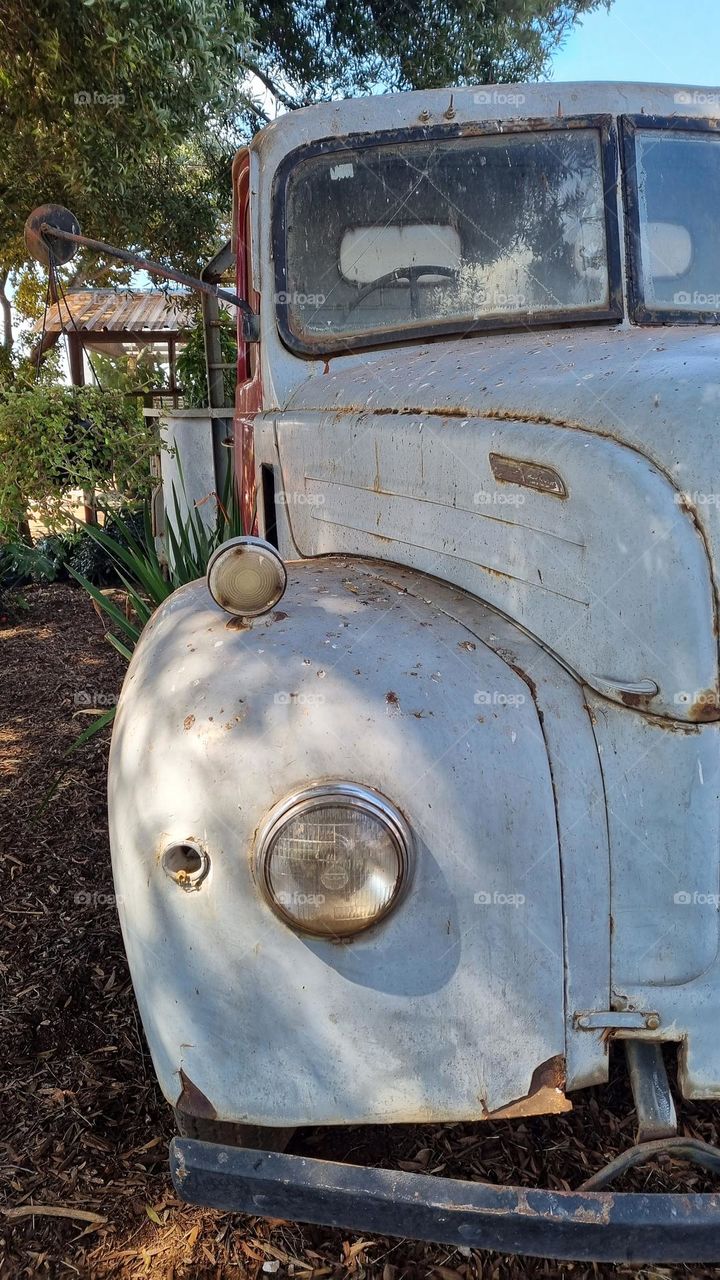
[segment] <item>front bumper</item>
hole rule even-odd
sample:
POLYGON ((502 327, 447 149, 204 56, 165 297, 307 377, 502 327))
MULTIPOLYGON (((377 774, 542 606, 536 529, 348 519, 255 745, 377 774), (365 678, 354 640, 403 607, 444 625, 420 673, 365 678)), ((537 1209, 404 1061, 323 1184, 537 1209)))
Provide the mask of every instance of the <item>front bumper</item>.
POLYGON ((329 1162, 280 1153, 255 1151, 176 1137, 170 1147, 171 1174, 176 1191, 186 1201, 207 1207, 388 1235, 553 1259, 619 1262, 720 1262, 720 1194, 654 1194, 595 1191, 562 1192, 502 1186, 329 1162))

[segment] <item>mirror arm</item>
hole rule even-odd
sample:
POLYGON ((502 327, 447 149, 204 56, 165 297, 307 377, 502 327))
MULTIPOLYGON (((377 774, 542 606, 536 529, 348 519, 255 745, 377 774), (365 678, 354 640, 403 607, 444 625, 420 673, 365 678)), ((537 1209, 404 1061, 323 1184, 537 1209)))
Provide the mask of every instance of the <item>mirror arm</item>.
POLYGON ((145 271, 152 275, 157 275, 218 298, 235 306, 242 314, 243 338, 249 342, 258 342, 260 335, 259 316, 252 309, 248 302, 231 291, 185 273, 163 265, 107 243, 65 230, 44 221, 38 229, 46 242, 58 239, 86 247, 102 254, 111 256, 145 271))

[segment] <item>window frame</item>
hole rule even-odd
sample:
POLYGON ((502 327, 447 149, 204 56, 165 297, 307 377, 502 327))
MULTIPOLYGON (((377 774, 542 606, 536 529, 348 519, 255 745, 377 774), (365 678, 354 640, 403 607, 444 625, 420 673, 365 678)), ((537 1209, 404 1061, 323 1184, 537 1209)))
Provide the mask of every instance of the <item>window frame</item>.
POLYGON ((715 326, 720 324, 720 312, 694 311, 687 308, 653 307, 646 304, 643 292, 643 268, 641 230, 641 213, 637 167, 637 133, 656 130, 668 133, 717 134, 720 140, 720 120, 704 117, 687 117, 651 115, 621 115, 618 120, 621 146, 625 219, 626 265, 629 317, 634 324, 648 326, 671 325, 704 325, 715 326))
POLYGON ((282 342, 295 354, 315 358, 456 335, 546 329, 573 325, 623 320, 624 312, 618 200, 620 179, 616 121, 609 113, 581 116, 489 121, 358 133, 320 139, 293 149, 282 159, 274 176, 271 199, 276 323, 282 342), (298 334, 290 325, 290 309, 287 300, 287 197, 290 177, 299 163, 312 157, 413 142, 463 139, 504 134, 529 134, 554 130, 568 131, 576 129, 593 129, 599 133, 608 271, 608 303, 604 307, 571 308, 530 316, 526 314, 453 320, 384 329, 343 336, 298 334))

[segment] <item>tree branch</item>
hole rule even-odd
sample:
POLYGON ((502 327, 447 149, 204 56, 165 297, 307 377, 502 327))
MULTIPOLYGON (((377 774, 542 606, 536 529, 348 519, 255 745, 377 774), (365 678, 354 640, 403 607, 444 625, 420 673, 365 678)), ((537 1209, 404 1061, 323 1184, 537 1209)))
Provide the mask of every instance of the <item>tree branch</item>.
POLYGON ((12 312, 11 304, 5 290, 9 274, 7 270, 0 272, 0 307, 3 317, 3 331, 2 344, 7 352, 11 352, 13 345, 12 312))
POLYGON ((293 110, 297 109, 299 105, 298 101, 290 97, 279 88, 268 75, 259 68, 256 63, 248 60, 247 65, 247 69, 258 78, 273 96, 289 110, 293 110))

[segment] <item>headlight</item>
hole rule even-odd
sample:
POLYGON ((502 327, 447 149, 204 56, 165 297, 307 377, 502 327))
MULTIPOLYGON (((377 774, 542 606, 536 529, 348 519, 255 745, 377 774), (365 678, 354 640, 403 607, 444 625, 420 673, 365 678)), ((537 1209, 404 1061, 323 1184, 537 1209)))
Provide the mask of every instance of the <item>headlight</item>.
POLYGON ((286 921, 303 932, 321 936, 343 937, 358 933, 383 918, 396 903, 408 880, 412 850, 412 836, 403 816, 378 793, 354 784, 331 783, 306 789, 291 796, 273 810, 260 831, 257 848, 257 869, 260 882, 273 909, 286 921))
POLYGON ((287 578, 285 567, 279 554, 271 544, 260 538, 244 536, 231 539, 220 546, 213 554, 208 564, 207 583, 211 595, 219 606, 234 616, 256 617, 272 609, 284 594, 287 578))

